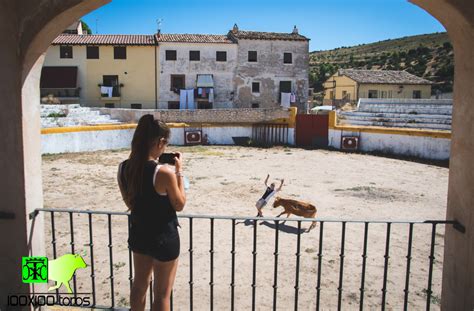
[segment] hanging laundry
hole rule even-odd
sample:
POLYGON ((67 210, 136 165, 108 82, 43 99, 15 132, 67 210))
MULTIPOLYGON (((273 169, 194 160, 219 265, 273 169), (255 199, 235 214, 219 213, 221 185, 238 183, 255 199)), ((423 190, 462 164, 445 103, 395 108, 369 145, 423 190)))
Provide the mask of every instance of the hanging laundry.
POLYGON ((180 104, 179 108, 182 109, 187 109, 187 91, 185 89, 181 89, 180 92, 180 104))
POLYGON ((207 88, 203 88, 202 91, 202 98, 207 98, 206 89, 207 88))
POLYGON ((190 109, 195 109, 194 94, 194 89, 188 89, 187 91, 186 89, 187 97, 187 108, 190 109))
POLYGON ((214 91, 212 87, 209 91, 209 102, 212 103, 213 103, 214 99, 214 91))
POLYGON ((108 94, 108 87, 106 86, 101 86, 100 89, 101 94, 108 94))
POLYGON ((290 96, 290 102, 292 103, 296 103, 296 95, 293 91, 290 96))
POLYGON ((198 88, 198 95, 202 95, 202 88, 198 88))
POLYGON ((290 106, 290 101, 291 93, 283 93, 282 91, 281 96, 281 106, 284 107, 289 108, 290 106))

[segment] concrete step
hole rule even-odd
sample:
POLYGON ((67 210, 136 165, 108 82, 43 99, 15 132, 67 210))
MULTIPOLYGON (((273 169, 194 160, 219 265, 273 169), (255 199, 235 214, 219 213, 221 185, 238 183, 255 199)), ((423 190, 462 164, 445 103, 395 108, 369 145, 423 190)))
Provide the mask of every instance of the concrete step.
POLYGON ((411 117, 407 118, 397 117, 390 117, 384 116, 380 117, 351 115, 352 116, 339 116, 339 120, 345 120, 349 122, 353 120, 358 121, 386 122, 407 123, 423 123, 444 124, 452 124, 451 119, 443 118, 423 118, 411 117))
POLYGON ((442 130, 451 130, 451 125, 445 124, 423 123, 414 123, 392 122, 389 121, 385 122, 368 121, 356 120, 340 120, 340 125, 347 125, 370 126, 388 127, 392 128, 394 127, 399 128, 427 129, 442 130))
POLYGON ((443 114, 422 114, 414 113, 410 114, 396 113, 381 113, 371 112, 351 111, 341 112, 337 116, 343 116, 347 117, 358 116, 368 117, 381 118, 404 118, 435 119, 440 119, 451 120, 451 115, 443 114))
POLYGON ((419 108, 421 107, 416 108, 402 107, 396 106, 398 107, 386 107, 382 108, 372 107, 366 107, 362 109, 357 109, 358 112, 381 113, 386 113, 409 114, 431 114, 440 115, 438 114, 447 115, 452 115, 452 108, 439 108, 435 109, 431 108, 419 108))
POLYGON ((68 105, 41 105, 41 122, 43 128, 52 127, 80 126, 87 125, 112 124, 121 124, 122 122, 113 119, 108 115, 103 115, 97 110, 92 110, 88 107, 82 107, 78 104, 72 104, 68 105), (66 114, 66 117, 47 117, 52 114, 66 114))

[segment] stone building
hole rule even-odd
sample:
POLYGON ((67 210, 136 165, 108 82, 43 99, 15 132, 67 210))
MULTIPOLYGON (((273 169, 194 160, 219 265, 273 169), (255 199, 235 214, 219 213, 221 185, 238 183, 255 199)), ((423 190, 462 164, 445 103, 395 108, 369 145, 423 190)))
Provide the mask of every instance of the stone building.
POLYGON ((277 108, 283 103, 287 106, 296 106, 302 111, 306 108, 308 89, 309 39, 299 34, 296 28, 290 33, 282 33, 241 31, 236 26, 225 35, 191 34, 120 35, 63 34, 55 39, 46 54, 41 83, 42 97, 52 93, 63 102, 78 102, 84 106, 147 109, 199 109, 222 108, 277 108), (102 86, 114 88, 112 94, 105 97, 102 86), (182 105, 183 95, 182 90, 190 91, 186 97, 186 105, 182 105))
POLYGON ((296 25, 291 33, 260 32, 239 30, 238 26, 234 25, 233 29, 228 34, 229 38, 237 42, 238 52, 235 82, 236 90, 235 107, 253 107, 268 108, 280 106, 282 92, 296 94, 295 101, 292 105, 298 107, 299 111, 305 110, 308 97, 309 49, 309 39, 299 34, 296 25))
POLYGON ((157 61, 159 65, 159 109, 171 109, 179 107, 180 98, 179 89, 195 89, 199 92, 192 97, 197 109, 215 108, 233 108, 234 76, 237 63, 237 45, 225 35, 168 34, 156 34, 156 39, 159 49, 157 61), (203 89, 208 91, 212 88, 213 95, 210 99, 208 92, 203 94, 203 89))

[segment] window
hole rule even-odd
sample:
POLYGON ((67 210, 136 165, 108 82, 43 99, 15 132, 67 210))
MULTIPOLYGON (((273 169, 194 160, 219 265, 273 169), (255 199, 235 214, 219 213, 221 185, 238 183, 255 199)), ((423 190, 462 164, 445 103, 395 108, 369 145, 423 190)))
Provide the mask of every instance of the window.
POLYGON ((260 93, 260 83, 258 82, 253 82, 252 85, 252 93, 260 93))
POLYGON ((292 53, 284 53, 284 58, 283 60, 284 64, 292 64, 292 53))
POLYGON ((257 51, 248 51, 248 62, 257 62, 257 51))
POLYGON ((173 61, 177 60, 177 51, 175 50, 166 50, 165 53, 165 59, 168 61, 173 61))
POLYGON ((378 91, 376 90, 369 90, 368 93, 368 98, 378 98, 378 91))
POLYGON ((200 61, 200 51, 190 51, 189 54, 189 60, 192 61, 200 61))
POLYGON ((421 97, 421 91, 419 90, 414 90, 413 93, 413 98, 416 99, 420 99, 421 97))
POLYGON ((216 54, 216 61, 222 62, 226 62, 227 60, 227 52, 225 51, 217 51, 216 54))
POLYGON ((73 47, 71 46, 60 46, 60 58, 64 59, 67 58, 73 58, 73 47))
POLYGON ((381 98, 387 98, 387 91, 381 91, 381 98))
POLYGON ((281 93, 291 93, 291 89, 292 83, 291 81, 280 81, 279 86, 280 90, 279 95, 279 101, 281 101, 281 93))
POLYGON ((131 109, 142 109, 142 104, 138 103, 132 103, 131 105, 131 109))
POLYGON ((199 101, 197 106, 199 110, 200 109, 212 109, 212 103, 211 103, 207 101, 199 101))
POLYGON ((259 108, 259 103, 252 103, 252 108, 259 108))
POLYGON ((178 109, 180 108, 180 104, 179 101, 168 101, 168 109, 178 109))
POLYGON ((126 59, 126 47, 124 46, 115 46, 114 49, 114 59, 126 59))
POLYGON ((330 99, 335 99, 334 92, 335 91, 330 91, 329 96, 330 99))
POLYGON ((118 77, 117 75, 104 75, 103 78, 103 86, 112 87, 113 87, 112 96, 113 97, 120 97, 120 93, 119 89, 120 87, 118 77))
POLYGON ((115 104, 113 103, 105 103, 105 107, 108 108, 115 108, 115 104))
POLYGON ((345 99, 347 95, 347 91, 342 91, 342 99, 345 99))
POLYGON ((86 49, 86 54, 87 59, 99 59, 99 47, 97 46, 87 46, 86 49))
POLYGON ((185 75, 171 75, 171 91, 173 91, 176 89, 184 89, 185 87, 185 75))

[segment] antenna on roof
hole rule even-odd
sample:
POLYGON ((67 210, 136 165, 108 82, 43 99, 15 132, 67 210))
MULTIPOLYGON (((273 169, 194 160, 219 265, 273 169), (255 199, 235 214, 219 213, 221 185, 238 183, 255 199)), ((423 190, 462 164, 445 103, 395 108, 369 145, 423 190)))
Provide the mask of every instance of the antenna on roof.
POLYGON ((99 19, 97 17, 95 21, 96 21, 95 33, 98 34, 98 23, 99 19))
POLYGON ((161 27, 163 20, 164 19, 160 18, 156 20, 157 26, 157 34, 160 34, 161 32, 161 27))

